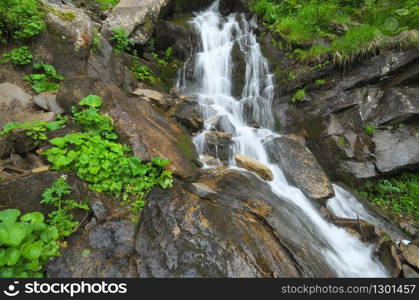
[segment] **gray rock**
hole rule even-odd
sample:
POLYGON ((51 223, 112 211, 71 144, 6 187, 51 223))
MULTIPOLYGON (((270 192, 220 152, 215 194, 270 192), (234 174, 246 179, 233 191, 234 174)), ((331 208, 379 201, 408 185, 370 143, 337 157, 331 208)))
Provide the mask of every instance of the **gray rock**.
POLYGON ((210 200, 203 199, 185 190, 178 184, 171 190, 156 189, 150 196, 143 211, 141 226, 137 235, 135 248, 141 262, 138 266, 139 277, 202 277, 207 278, 230 277, 330 277, 335 275, 318 251, 325 246, 322 242, 313 238, 316 234, 308 219, 298 213, 299 209, 291 202, 278 198, 271 190, 270 186, 256 176, 247 172, 242 174, 236 171, 228 170, 212 177, 200 180, 199 183, 209 186, 217 192, 217 197, 210 200))
POLYGON ((112 11, 109 17, 104 22, 101 33, 107 38, 110 38, 112 29, 123 28, 135 43, 144 45, 152 35, 158 18, 162 9, 169 4, 170 0, 122 0, 112 11))
POLYGON ((61 5, 47 4, 49 9, 46 15, 45 21, 47 26, 47 32, 43 33, 34 41, 33 48, 33 53, 35 53, 35 59, 39 61, 43 61, 54 65, 59 73, 65 77, 79 75, 82 69, 84 69, 90 53, 90 48, 92 44, 94 26, 91 20, 82 9, 61 5), (62 17, 62 12, 71 17, 62 17))
POLYGON ((37 95, 33 97, 33 102, 40 107, 47 111, 53 112, 55 114, 60 114, 64 113, 64 111, 58 104, 56 98, 56 94, 48 92, 46 92, 37 95))
POLYGON ((394 245, 391 241, 388 241, 383 243, 380 247, 379 251, 380 255, 380 259, 385 267, 390 272, 390 276, 394 278, 397 278, 400 274, 402 269, 402 265, 399 257, 396 251, 396 249, 394 245))
POLYGON ((175 107, 175 112, 174 116, 177 121, 185 127, 190 134, 193 134, 199 131, 203 128, 204 124, 202 113, 200 106, 197 102, 189 101, 185 101, 175 107))
POLYGON ((402 265, 403 274, 404 278, 419 278, 419 273, 418 273, 410 267, 407 265, 402 265))
POLYGON ((284 136, 270 141, 265 144, 265 147, 272 162, 279 164, 287 177, 290 180, 310 198, 316 200, 324 200, 334 196, 334 191, 331 182, 318 162, 311 152, 295 136, 284 136))
POLYGON ((414 127, 406 126, 395 130, 377 130, 374 135, 373 141, 374 140, 376 147, 376 165, 379 171, 383 173, 387 173, 401 170, 405 170, 409 168, 413 169, 419 165, 419 131, 414 127))
POLYGON ((26 107, 31 105, 32 103, 32 96, 26 93, 23 89, 16 85, 11 83, 6 82, 0 84, 0 105, 4 105, 11 106, 17 105, 21 107, 26 107))
POLYGON ((232 136, 230 133, 220 132, 207 132, 205 135, 205 154, 215 157, 219 159, 224 162, 228 161, 230 157, 230 147, 232 143, 232 136))
POLYGON ((101 198, 99 197, 92 197, 92 198, 89 205, 98 221, 103 221, 109 214, 108 210, 103 203, 101 198))
POLYGON ((89 243, 91 248, 100 250, 100 252, 104 253, 106 257, 127 257, 131 255, 134 249, 134 244, 135 226, 133 222, 127 221, 113 221, 111 222, 107 222, 96 227, 89 235, 89 243))
POLYGON ((204 198, 211 199, 216 197, 217 196, 217 192, 205 185, 200 183, 193 183, 192 186, 192 192, 202 198, 204 198))
POLYGON ((419 247, 413 244, 409 244, 402 252, 402 255, 407 262, 412 266, 417 269, 419 269, 419 247))

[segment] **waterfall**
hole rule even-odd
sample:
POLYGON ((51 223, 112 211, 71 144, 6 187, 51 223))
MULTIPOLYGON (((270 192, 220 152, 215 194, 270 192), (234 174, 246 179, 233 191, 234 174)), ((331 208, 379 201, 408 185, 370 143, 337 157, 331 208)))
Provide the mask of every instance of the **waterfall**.
MULTIPOLYGON (((204 155, 206 146, 205 133, 213 128, 215 120, 223 117, 222 130, 231 134, 233 143, 230 150, 229 167, 236 168, 234 158, 235 154, 243 154, 257 160, 270 167, 274 175, 274 180, 269 183, 273 192, 283 199, 290 201, 299 208, 295 213, 303 216, 314 235, 316 255, 322 255, 336 275, 342 277, 384 277, 388 275, 381 263, 373 259, 372 246, 363 243, 351 235, 347 231, 332 224, 323 219, 318 210, 304 194, 297 188, 288 183, 280 167, 270 162, 267 152, 264 147, 265 142, 280 135, 274 132, 274 119, 271 109, 274 92, 273 76, 269 71, 267 59, 262 55, 261 50, 253 30, 256 26, 255 20, 248 21, 243 14, 234 14, 224 17, 219 13, 219 0, 217 0, 210 8, 195 15, 192 22, 200 37, 199 49, 196 54, 194 75, 196 82, 195 87, 189 89, 190 93, 195 92, 202 109, 205 126, 204 130, 194 138, 199 154, 204 155), (239 47, 246 65, 244 85, 241 95, 241 99, 237 99, 232 95, 233 83, 232 76, 234 63, 232 57, 234 47, 239 47), (248 126, 251 122, 258 125, 248 126)), ((339 190, 339 196, 346 197, 339 190)), ((183 89, 188 93, 188 85, 183 89)))

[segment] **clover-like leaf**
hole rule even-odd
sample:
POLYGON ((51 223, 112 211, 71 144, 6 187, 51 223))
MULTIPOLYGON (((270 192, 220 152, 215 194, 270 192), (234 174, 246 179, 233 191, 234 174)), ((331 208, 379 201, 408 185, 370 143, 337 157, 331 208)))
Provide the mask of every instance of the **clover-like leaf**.
POLYGON ((83 106, 87 106, 96 108, 100 107, 103 103, 102 99, 96 95, 90 95, 80 100, 79 105, 83 106))
POLYGON ((0 221, 5 222, 12 223, 16 222, 17 219, 20 215, 21 214, 19 210, 17 209, 7 209, 0 212, 0 221))

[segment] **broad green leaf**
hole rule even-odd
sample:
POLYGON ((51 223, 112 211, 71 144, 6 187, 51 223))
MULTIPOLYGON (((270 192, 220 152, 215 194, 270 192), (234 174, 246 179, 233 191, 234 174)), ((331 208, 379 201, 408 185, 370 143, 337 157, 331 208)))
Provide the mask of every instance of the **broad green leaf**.
POLYGON ((90 95, 80 100, 79 105, 85 106, 94 107, 96 108, 101 106, 103 103, 102 99, 99 97, 95 95, 90 95))
POLYGON ((59 237, 58 229, 54 226, 49 226, 45 231, 41 233, 41 237, 40 235, 42 241, 47 242, 51 240, 57 240, 59 237))
POLYGON ((17 248, 13 247, 6 249, 6 253, 7 265, 12 266, 16 264, 19 260, 21 256, 21 251, 17 248))
POLYGON ((17 219, 20 215, 21 214, 19 210, 15 209, 7 209, 0 212, 0 221, 5 222, 11 223, 16 222, 17 219))
POLYGON ((131 169, 133 175, 136 176, 141 175, 145 175, 147 172, 147 167, 143 164, 142 164, 140 159, 137 157, 132 157, 128 158, 129 165, 131 169))
POLYGON ((22 248, 21 250, 22 254, 22 256, 31 261, 36 260, 41 256, 43 248, 43 243, 40 241, 36 241, 38 242, 29 243, 25 243, 22 248))
POLYGON ((43 223, 44 219, 44 215, 42 213, 38 212, 31 212, 33 213, 28 213, 24 215, 20 218, 21 221, 33 223, 43 223))
POLYGON ((1 226, 0 229, 0 243, 7 246, 14 247, 18 246, 25 238, 27 235, 28 230, 27 229, 27 224, 19 223, 14 223, 12 224, 8 224, 5 226, 1 226))
POLYGON ((0 267, 5 266, 3 265, 7 264, 7 260, 6 249, 0 248, 0 267))

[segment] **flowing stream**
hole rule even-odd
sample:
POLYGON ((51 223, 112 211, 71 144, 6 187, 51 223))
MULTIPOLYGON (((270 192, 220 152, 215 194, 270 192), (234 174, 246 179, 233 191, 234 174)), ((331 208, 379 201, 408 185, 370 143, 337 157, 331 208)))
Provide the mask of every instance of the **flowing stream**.
MULTIPOLYGON (((253 29, 257 26, 255 20, 248 21, 243 14, 234 14, 224 17, 219 13, 219 0, 217 0, 210 8, 195 15, 192 22, 200 38, 200 45, 195 58, 194 83, 183 82, 183 88, 186 93, 196 95, 201 106, 205 122, 205 129, 194 138, 199 154, 204 155, 206 146, 204 134, 214 128, 214 122, 221 120, 221 130, 233 134, 233 144, 230 150, 229 167, 236 168, 234 158, 235 154, 242 154, 255 159, 270 167, 274 175, 274 180, 269 183, 273 191, 281 198, 292 202, 299 209, 294 213, 302 215, 315 234, 312 238, 319 241, 315 248, 317 255, 322 255, 329 266, 339 277, 384 277, 388 275, 382 264, 372 258, 372 246, 363 243, 348 233, 323 219, 318 210, 304 194, 297 188, 289 184, 279 166, 271 163, 263 143, 280 135, 273 131, 275 122, 271 110, 271 106, 274 96, 273 76, 269 73, 268 61, 262 54, 253 29), (246 67, 244 88, 240 97, 233 97, 233 47, 238 47, 243 54, 246 67), (248 126, 249 121, 257 122, 258 128, 248 126)), ((332 204, 336 210, 341 212, 341 216, 345 216, 345 211, 337 205, 342 201, 346 201, 348 196, 340 187, 332 204)), ((347 217, 352 217, 349 212, 347 217)))

